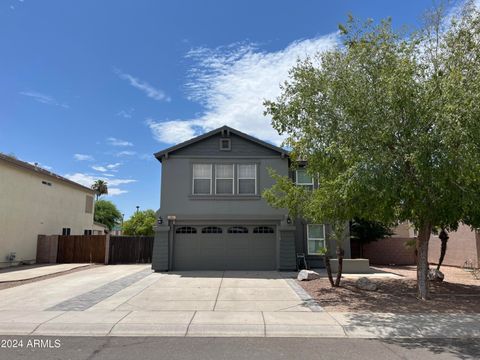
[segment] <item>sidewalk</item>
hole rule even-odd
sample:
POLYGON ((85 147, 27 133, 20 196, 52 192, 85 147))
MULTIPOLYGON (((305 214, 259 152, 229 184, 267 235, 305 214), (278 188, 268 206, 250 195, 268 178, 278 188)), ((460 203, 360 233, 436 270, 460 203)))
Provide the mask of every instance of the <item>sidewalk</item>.
POLYGON ((63 272, 82 267, 91 265, 87 263, 76 263, 72 264, 42 264, 27 266, 18 266, 0 269, 0 282, 8 282, 21 281, 28 280, 44 276, 63 272))
POLYGON ((88 311, 0 311, 0 335, 40 335, 63 336, 159 336, 202 337, 308 337, 361 338, 480 338, 480 314, 445 314, 441 315, 421 314, 408 315, 402 314, 370 313, 286 312, 273 312, 183 311, 121 311, 92 310, 88 311))

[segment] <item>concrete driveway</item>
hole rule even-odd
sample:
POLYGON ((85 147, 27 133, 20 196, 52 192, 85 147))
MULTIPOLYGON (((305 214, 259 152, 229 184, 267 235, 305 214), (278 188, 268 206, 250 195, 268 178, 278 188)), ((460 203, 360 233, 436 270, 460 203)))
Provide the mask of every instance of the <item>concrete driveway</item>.
MULTIPOLYGON (((274 272, 223 271, 208 271, 165 273, 153 273, 148 265, 114 265, 94 268, 0 291, 0 334, 73 335, 140 335, 199 336, 266 336, 268 330, 270 336, 291 335, 289 324, 305 329, 303 323, 313 325, 338 325, 331 317, 324 313, 313 313, 314 307, 291 278, 293 274, 274 272)), ((338 326, 337 331, 328 333, 344 335, 343 330, 338 326)))
POLYGON ((0 335, 105 336, 203 336, 214 337, 237 336, 274 337, 425 337, 480 337, 480 314, 444 314, 328 313, 312 300, 292 278, 293 274, 274 272, 201 272, 153 273, 148 265, 115 265, 96 267, 7 289, 0 290, 0 335))
MULTIPOLYGON (((158 279, 138 294, 130 298, 114 309, 118 310, 139 310, 168 311, 172 310, 197 311, 311 311, 299 296, 286 281, 285 274, 277 272, 219 271, 197 271, 193 272, 182 272, 159 274, 152 274, 150 277, 158 279)), ((108 304, 98 304, 97 308, 106 309, 108 304)))

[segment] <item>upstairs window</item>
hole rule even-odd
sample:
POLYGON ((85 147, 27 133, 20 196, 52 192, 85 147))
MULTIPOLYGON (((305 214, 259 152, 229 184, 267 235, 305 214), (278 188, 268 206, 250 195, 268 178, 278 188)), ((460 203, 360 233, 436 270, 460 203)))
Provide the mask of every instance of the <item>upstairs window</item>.
POLYGON ((196 234, 197 232, 196 228, 188 226, 184 226, 176 229, 176 233, 179 234, 196 234))
POLYGON ((87 195, 86 196, 85 209, 85 213, 92 214, 94 206, 93 205, 94 203, 93 198, 94 200, 93 196, 87 195))
POLYGON ((248 229, 246 227, 238 226, 229 227, 227 232, 231 234, 238 233, 248 233, 248 229))
POLYGON ((67 236, 71 234, 71 229, 69 228, 62 228, 62 235, 67 236))
POLYGON ((238 194, 245 195, 256 195, 257 190, 257 182, 256 175, 257 173, 256 164, 238 164, 238 185, 237 183, 238 190, 238 194))
POLYGON ((325 246, 325 226, 322 224, 308 224, 307 227, 307 231, 308 253, 310 255, 320 255, 322 250, 325 246))
POLYGON ((230 195, 234 193, 234 164, 216 164, 215 167, 215 193, 222 195, 230 194, 230 195))
POLYGON ((302 186, 310 190, 313 190, 314 183, 313 176, 309 175, 306 169, 299 169, 297 170, 296 171, 296 185, 298 186, 302 186))
POLYGON ((192 190, 193 194, 198 195, 210 195, 212 188, 212 164, 193 164, 193 179, 192 190))

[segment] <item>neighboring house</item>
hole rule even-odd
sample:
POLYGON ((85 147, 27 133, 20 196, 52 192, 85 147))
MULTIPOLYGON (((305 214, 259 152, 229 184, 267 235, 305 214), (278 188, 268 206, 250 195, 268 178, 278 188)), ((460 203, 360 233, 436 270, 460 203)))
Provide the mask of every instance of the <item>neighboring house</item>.
POLYGON ((123 234, 122 225, 114 225, 114 226, 110 232, 110 235, 115 236, 121 236, 123 234))
POLYGON ((380 239, 362 245, 353 238, 351 242, 352 248, 352 257, 356 258, 357 257, 369 259, 371 265, 412 265, 416 263, 416 259, 415 248, 411 246, 407 246, 406 243, 413 239, 414 235, 413 230, 407 222, 401 223, 392 229, 393 235, 384 239, 380 239))
POLYGON ((38 235, 43 234, 83 235, 86 230, 93 230, 94 191, 88 188, 39 167, 0 153, 0 267, 22 263, 31 263, 35 261, 38 235))
MULTIPOLYGON (((480 230, 472 230, 468 225, 461 224, 457 231, 451 232, 448 233, 449 239, 448 239, 446 255, 443 261, 443 265, 460 266, 472 266, 478 268, 480 267, 480 230)), ((429 242, 429 263, 437 264, 440 256, 441 241, 438 236, 438 233, 433 233, 429 242)))
MULTIPOLYGON (((391 230, 395 233, 390 237, 382 240, 374 241, 363 246, 363 257, 368 258, 371 264, 379 264, 412 265, 416 263, 415 248, 406 246, 406 242, 413 242, 417 235, 413 228, 408 222, 403 222, 391 230)), ((477 230, 473 230, 467 225, 461 224, 457 231, 449 232, 449 236, 446 254, 442 265, 459 266, 463 266, 467 261, 467 265, 476 267, 480 267, 480 232, 477 230)), ((440 254, 441 242, 437 233, 432 233, 429 243, 429 248, 428 259, 431 264, 437 264, 439 259, 440 254)))
MULTIPOLYGON (((311 266, 321 266, 323 262, 318 249, 324 246, 330 230, 328 225, 307 223, 301 220, 290 220, 286 210, 273 208, 260 196, 263 190, 272 186, 274 181, 269 174, 269 168, 281 175, 290 175, 290 161, 288 151, 226 126, 207 133, 154 154, 162 164, 161 183, 161 206, 157 213, 158 223, 155 229, 155 239, 152 266, 155 271, 177 270, 294 270, 296 266, 296 253, 305 253, 311 266)), ((295 175, 300 186, 315 186, 308 175, 300 169, 295 175)), ((350 246, 346 245, 348 258, 350 246)), ((335 252, 333 244, 329 247, 335 252)))
MULTIPOLYGON (((109 233, 108 227, 105 225, 101 223, 97 222, 94 221, 92 226, 91 235, 103 235, 109 233)), ((90 232, 86 230, 85 231, 85 235, 90 235, 90 232)))

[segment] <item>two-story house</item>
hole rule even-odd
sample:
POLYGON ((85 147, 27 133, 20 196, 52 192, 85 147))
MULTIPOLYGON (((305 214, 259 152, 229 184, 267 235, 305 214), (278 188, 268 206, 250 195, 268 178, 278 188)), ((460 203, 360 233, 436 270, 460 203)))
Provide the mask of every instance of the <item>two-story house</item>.
MULTIPOLYGON (((281 175, 290 175, 290 160, 288 151, 226 126, 207 133, 154 154, 162 164, 161 185, 161 206, 157 213, 158 223, 155 229, 155 239, 152 266, 155 271, 176 270, 296 270, 296 254, 304 253, 312 267, 324 265, 319 252, 327 240, 329 229, 327 224, 309 224, 300 219, 290 219, 286 210, 273 208, 260 196, 263 190, 272 186, 274 181, 269 174, 269 168, 281 175)), ((293 174, 299 186, 315 187, 313 179, 301 168, 293 174)))
POLYGON ((0 268, 21 263, 35 263, 37 251, 37 239, 39 234, 48 235, 52 234, 75 235, 103 233, 105 229, 104 225, 94 223, 95 191, 63 177, 41 168, 37 164, 33 165, 4 154, 0 153, 0 268))

